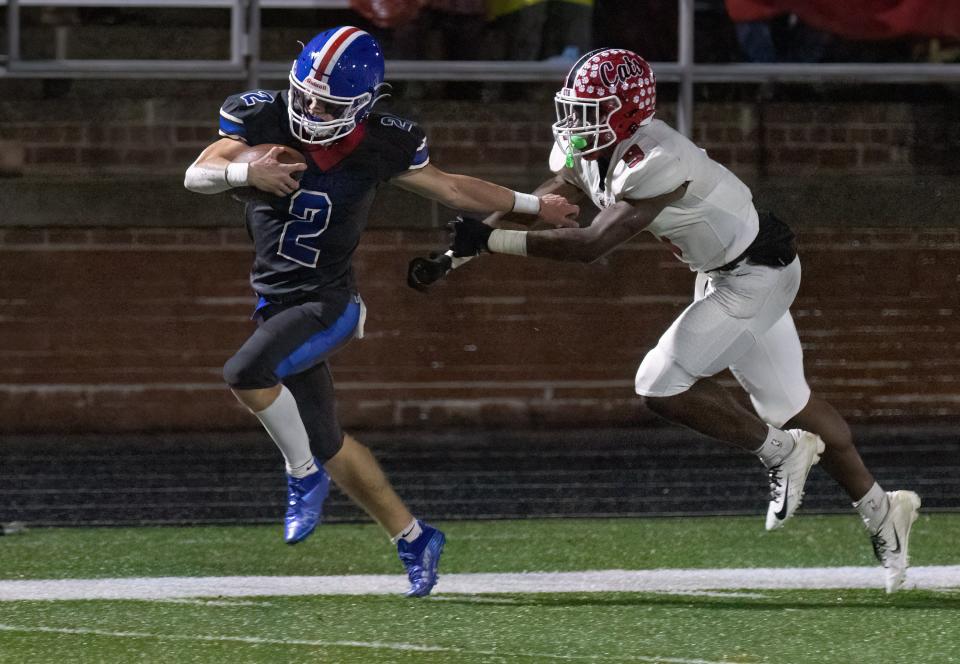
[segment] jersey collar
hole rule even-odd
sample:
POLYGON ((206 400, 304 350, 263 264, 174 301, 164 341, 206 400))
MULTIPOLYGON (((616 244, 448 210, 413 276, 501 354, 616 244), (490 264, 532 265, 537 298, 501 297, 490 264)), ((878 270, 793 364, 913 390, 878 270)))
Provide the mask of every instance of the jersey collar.
POLYGON ((323 171, 328 171, 353 152, 364 138, 366 129, 366 122, 357 125, 355 129, 340 140, 330 145, 304 145, 304 152, 309 155, 314 164, 323 171))

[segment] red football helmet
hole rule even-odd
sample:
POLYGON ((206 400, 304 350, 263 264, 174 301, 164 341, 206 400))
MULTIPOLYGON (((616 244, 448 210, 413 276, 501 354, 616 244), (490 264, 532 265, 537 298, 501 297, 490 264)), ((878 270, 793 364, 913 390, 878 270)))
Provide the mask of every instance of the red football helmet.
POLYGON ((569 157, 589 155, 628 138, 654 115, 656 95, 655 76, 648 63, 635 53, 622 49, 597 49, 582 56, 569 71, 564 86, 555 96, 558 121, 552 126, 556 142, 569 157))

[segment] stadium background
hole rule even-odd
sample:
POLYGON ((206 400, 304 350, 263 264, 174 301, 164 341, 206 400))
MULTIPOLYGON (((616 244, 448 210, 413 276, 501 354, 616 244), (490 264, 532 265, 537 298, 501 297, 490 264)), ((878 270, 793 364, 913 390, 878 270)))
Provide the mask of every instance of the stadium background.
MULTIPOLYGON (((216 108, 244 82, 0 77, 0 261, 0 478, 0 521, 21 520, 36 524, 273 521, 283 501, 278 453, 222 385, 219 368, 250 331, 247 273, 252 253, 235 203, 226 196, 201 197, 182 190, 182 171, 216 135, 216 108), (144 464, 154 471, 134 478, 126 470, 144 464)), ((406 261, 444 245, 443 223, 451 213, 388 186, 381 194, 355 262, 368 311, 367 338, 352 344, 332 362, 343 424, 373 447, 415 511, 433 517, 623 514, 758 513, 763 506, 763 475, 752 460, 655 421, 632 394, 632 375, 644 353, 689 299, 694 276, 656 242, 639 239, 592 267, 486 257, 424 296, 403 285, 406 261)), ((758 205, 776 211, 797 228, 805 278, 793 312, 804 344, 808 378, 854 425, 866 459, 885 483, 917 487, 931 510, 959 508, 955 426, 960 417, 959 231, 957 226, 960 123, 955 84, 831 85, 698 84, 692 138, 753 186, 758 205)), ((555 80, 500 94, 479 82, 460 89, 401 82, 389 108, 424 125, 435 165, 529 190, 545 177, 555 80)), ((201 57, 222 57, 228 37, 215 13, 189 20, 161 14, 154 25, 73 22, 69 26, 71 57, 189 52, 201 57)), ((263 29, 264 57, 289 58, 291 45, 328 23, 357 21, 346 12, 317 13, 306 31, 281 14, 263 29)), ((24 56, 47 57, 60 26, 24 13, 24 56)), ((841 494, 818 475, 809 510, 846 510, 841 494)), ((661 84, 658 117, 674 121, 677 85, 661 84)), ((728 24, 698 43, 698 53, 730 43, 728 24)), ((360 515, 338 494, 331 503, 332 519, 356 519, 360 515)), ((704 10, 698 20, 721 20, 704 10)))

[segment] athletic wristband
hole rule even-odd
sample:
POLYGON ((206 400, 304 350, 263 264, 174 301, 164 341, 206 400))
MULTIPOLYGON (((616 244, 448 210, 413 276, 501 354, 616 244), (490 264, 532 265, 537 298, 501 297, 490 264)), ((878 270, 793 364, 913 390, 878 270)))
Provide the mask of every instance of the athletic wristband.
POLYGON ((226 182, 232 187, 239 187, 248 185, 248 177, 249 163, 238 163, 232 162, 226 166, 225 175, 226 182))
POLYGON ((527 251, 526 240, 527 232, 525 231, 494 229, 489 236, 487 243, 488 248, 491 253, 497 253, 523 256, 527 256, 527 251))
POLYGON ((540 213, 540 201, 538 197, 533 195, 514 191, 514 203, 512 212, 536 215, 540 213))

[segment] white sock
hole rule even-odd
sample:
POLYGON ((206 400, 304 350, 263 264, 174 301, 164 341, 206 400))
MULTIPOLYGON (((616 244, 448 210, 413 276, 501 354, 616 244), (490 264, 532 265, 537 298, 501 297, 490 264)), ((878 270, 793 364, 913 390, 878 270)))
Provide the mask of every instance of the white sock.
POLYGON ((285 460, 287 473, 295 477, 303 477, 318 471, 319 467, 315 463, 310 449, 309 438, 299 412, 294 396, 285 386, 281 386, 280 393, 274 402, 264 410, 254 413, 280 450, 285 460))
POLYGON ((391 543, 396 544, 401 539, 402 539, 408 542, 412 542, 418 538, 422 533, 422 529, 418 520, 415 517, 408 526, 395 536, 391 538, 391 543))
POLYGON ((318 472, 320 468, 312 456, 308 461, 301 465, 296 467, 286 466, 286 473, 291 476, 297 478, 303 478, 318 472))
POLYGON ((792 452, 795 446, 795 442, 792 436, 787 432, 768 425, 768 432, 765 440, 761 447, 754 451, 768 469, 782 462, 784 458, 792 452))
POLYGON ((889 510, 889 501, 888 497, 882 488, 878 483, 875 483, 861 499, 853 503, 853 505, 860 515, 866 527, 871 534, 876 534, 884 520, 889 510))

